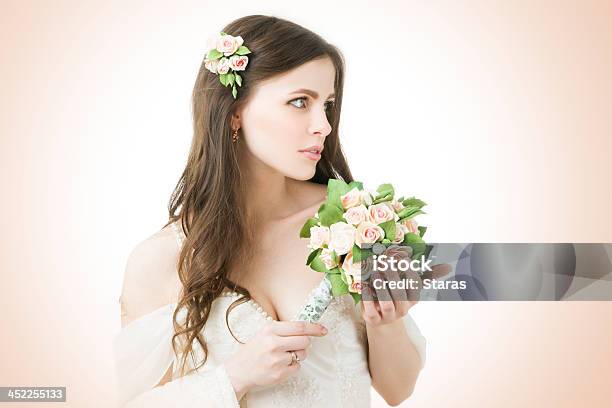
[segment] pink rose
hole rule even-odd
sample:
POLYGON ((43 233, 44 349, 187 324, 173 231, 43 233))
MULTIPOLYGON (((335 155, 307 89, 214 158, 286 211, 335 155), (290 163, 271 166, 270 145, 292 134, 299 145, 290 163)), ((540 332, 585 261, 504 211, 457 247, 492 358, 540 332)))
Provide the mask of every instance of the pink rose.
POLYGON ((357 225, 366 220, 367 214, 367 208, 363 205, 358 205, 360 206, 349 208, 343 215, 343 216, 349 224, 357 225))
POLYGON ((366 243, 373 243, 384 238, 384 230, 377 225, 369 221, 365 221, 358 225, 357 230, 356 242, 358 245, 366 243))
POLYGON ((394 210, 394 211, 398 212, 402 210, 404 207, 402 203, 401 202, 394 199, 391 201, 391 205, 394 210))
POLYGON ((334 250, 337 255, 343 255, 348 253, 354 245, 356 232, 355 227, 343 222, 338 222, 330 225, 330 241, 328 245, 329 249, 334 250))
POLYGON ((343 208, 347 209, 353 207, 358 206, 361 202, 361 193, 359 189, 355 187, 351 190, 345 194, 340 197, 343 208))
POLYGON ((384 202, 383 203, 375 204, 368 208, 368 220, 375 224, 380 224, 387 221, 394 220, 395 213, 391 207, 384 202))
POLYGON ((217 51, 221 52, 226 56, 230 56, 243 44, 243 40, 241 36, 236 37, 229 35, 222 35, 217 39, 216 47, 217 51))
POLYGON ((392 241, 392 243, 399 243, 403 242, 405 234, 403 227, 405 228, 402 224, 396 223, 395 233, 395 237, 392 241))
POLYGON ((229 62, 230 68, 236 71, 244 71, 248 63, 248 58, 249 57, 245 56, 234 55, 229 58, 229 62))
POLYGON ((229 64, 229 60, 226 58, 221 58, 218 63, 217 68, 217 73, 220 74, 227 74, 230 68, 229 64))
POLYGON ((347 284, 349 288, 349 291, 356 293, 361 293, 361 283, 362 279, 361 270, 361 262, 353 262, 352 251, 345 257, 342 265, 342 269, 347 280, 347 284))
POLYGON ((325 227, 314 226, 310 228, 310 240, 309 247, 312 249, 317 249, 322 247, 329 242, 330 233, 329 228, 325 227))

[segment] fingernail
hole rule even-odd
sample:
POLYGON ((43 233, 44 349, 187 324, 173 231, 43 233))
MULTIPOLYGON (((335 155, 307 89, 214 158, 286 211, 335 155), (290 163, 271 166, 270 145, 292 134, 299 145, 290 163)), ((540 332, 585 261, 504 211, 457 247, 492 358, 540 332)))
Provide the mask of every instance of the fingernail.
POLYGON ((327 334, 328 331, 326 327, 323 326, 321 329, 322 334, 325 334, 323 335, 327 334))

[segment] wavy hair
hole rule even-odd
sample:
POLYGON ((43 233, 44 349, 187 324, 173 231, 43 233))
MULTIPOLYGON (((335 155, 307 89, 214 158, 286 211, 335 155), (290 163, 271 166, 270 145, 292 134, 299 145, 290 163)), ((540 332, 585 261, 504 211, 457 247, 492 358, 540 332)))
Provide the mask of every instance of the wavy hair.
POLYGON ((212 303, 226 287, 232 288, 243 296, 231 304, 224 316, 228 325, 228 313, 236 306, 251 299, 250 291, 227 278, 234 259, 249 259, 252 255, 254 227, 248 216, 243 198, 244 177, 239 166, 236 144, 232 142, 231 117, 238 108, 249 100, 249 96, 258 83, 319 58, 330 58, 335 68, 334 90, 335 100, 327 114, 332 130, 325 140, 325 147, 317 164, 315 174, 309 181, 326 185, 329 178, 340 178, 349 183, 353 179, 339 141, 338 130, 342 101, 344 74, 344 58, 338 49, 313 32, 293 22, 272 16, 250 15, 232 21, 221 31, 234 36, 241 35, 251 51, 248 68, 240 73, 244 80, 237 99, 233 98, 229 89, 220 84, 218 77, 206 69, 202 60, 192 93, 193 137, 186 165, 168 203, 169 219, 165 226, 179 220, 186 236, 178 261, 177 268, 182 287, 173 318, 174 332, 171 344, 176 355, 181 354, 180 376, 186 373, 187 354, 191 355, 194 366, 188 373, 197 369, 206 363, 208 351, 202 332, 210 313, 212 303), (204 358, 198 365, 193 348, 194 340, 199 343, 204 353, 204 358), (184 323, 177 320, 178 311, 186 308, 184 323))

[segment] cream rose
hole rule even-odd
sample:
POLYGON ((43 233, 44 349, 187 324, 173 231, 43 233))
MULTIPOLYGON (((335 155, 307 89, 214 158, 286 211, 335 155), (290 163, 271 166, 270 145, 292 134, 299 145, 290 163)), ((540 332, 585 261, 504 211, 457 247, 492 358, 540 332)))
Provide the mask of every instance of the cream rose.
POLYGON ((249 57, 245 56, 234 55, 229 58, 229 64, 230 68, 236 71, 244 71, 248 63, 248 58, 249 57))
POLYGON ((349 252, 349 250, 354 246, 356 231, 355 227, 343 222, 338 222, 330 225, 330 240, 328 245, 329 249, 334 250, 337 255, 343 255, 349 252))
POLYGON ((405 234, 404 229, 406 227, 399 223, 396 223, 395 233, 395 237, 392 241, 392 243, 399 243, 403 242, 405 234))
POLYGON ((340 197, 343 208, 347 209, 350 208, 357 206, 361 203, 361 193, 359 189, 355 187, 351 190, 345 194, 340 197))
POLYGON ((418 233, 418 226, 417 222, 413 219, 402 219, 401 223, 406 229, 405 228, 405 233, 418 233))
POLYGON ((312 249, 316 249, 320 248, 324 245, 329 243, 330 231, 328 227, 314 226, 310 228, 310 240, 309 247, 312 249))
POLYGON ((322 262, 325 264, 326 268, 330 270, 334 268, 338 265, 336 261, 332 250, 328 248, 324 248, 321 252, 319 256, 322 262))
POLYGON ((211 60, 205 59, 205 68, 209 70, 211 72, 215 74, 217 74, 217 69, 219 62, 219 60, 211 60))
POLYGON ((366 220, 367 214, 367 208, 362 204, 358 206, 350 208, 343 214, 343 216, 349 224, 357 225, 366 220))
POLYGON ((217 39, 216 47, 217 51, 221 52, 226 56, 230 56, 243 44, 243 40, 241 36, 236 37, 229 35, 222 35, 217 39))
POLYGON ((357 230, 356 243, 359 245, 366 243, 372 243, 376 242, 384 237, 384 230, 377 225, 369 221, 365 221, 358 225, 357 230))
POLYGON ((372 193, 368 190, 362 190, 361 193, 361 200, 364 205, 369 206, 371 205, 373 201, 373 197, 372 193))
POLYGON ((369 221, 377 225, 387 221, 394 220, 395 217, 395 213, 391 207, 386 202, 382 202, 384 203, 374 204, 368 208, 368 221, 369 221))
POLYGON ((229 64, 229 60, 226 58, 221 58, 218 63, 217 68, 217 73, 220 74, 225 74, 229 71, 230 67, 229 64))

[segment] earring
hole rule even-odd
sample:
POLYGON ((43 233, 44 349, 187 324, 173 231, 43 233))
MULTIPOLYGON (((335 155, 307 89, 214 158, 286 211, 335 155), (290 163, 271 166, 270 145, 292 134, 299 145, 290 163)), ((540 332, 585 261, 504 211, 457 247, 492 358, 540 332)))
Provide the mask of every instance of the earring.
POLYGON ((232 136, 233 142, 234 143, 236 143, 238 140, 238 129, 235 129, 232 136))

